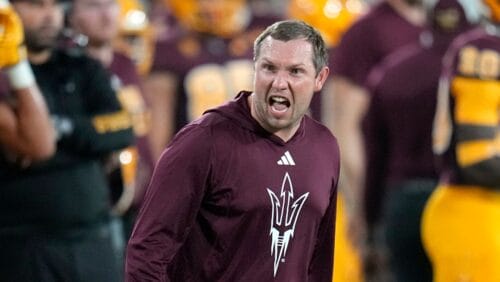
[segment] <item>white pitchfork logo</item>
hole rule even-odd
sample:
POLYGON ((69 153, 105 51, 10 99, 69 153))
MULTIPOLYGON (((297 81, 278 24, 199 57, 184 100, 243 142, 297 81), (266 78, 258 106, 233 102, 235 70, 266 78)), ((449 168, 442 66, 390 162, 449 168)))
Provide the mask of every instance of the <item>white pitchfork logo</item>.
POLYGON ((294 201, 294 194, 292 185, 289 174, 287 172, 284 177, 281 189, 281 202, 274 192, 269 189, 267 189, 272 205, 272 214, 270 230, 270 235, 272 239, 271 253, 274 257, 274 277, 276 275, 280 262, 284 260, 288 245, 293 237, 296 223, 301 210, 309 194, 309 192, 302 195, 294 201))

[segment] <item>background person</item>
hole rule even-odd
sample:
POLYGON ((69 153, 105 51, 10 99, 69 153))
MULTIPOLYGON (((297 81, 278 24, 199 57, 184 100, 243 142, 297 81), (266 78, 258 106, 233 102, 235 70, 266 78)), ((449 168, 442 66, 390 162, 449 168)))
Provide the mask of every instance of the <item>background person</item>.
POLYGON ((367 272, 366 280, 379 275, 382 282, 389 278, 384 277, 384 247, 379 244, 376 233, 377 227, 372 225, 371 217, 376 215, 365 213, 363 201, 366 157, 362 129, 362 122, 368 108, 370 97, 366 87, 366 80, 369 72, 389 54, 404 45, 417 42, 425 20, 425 16, 420 0, 385 0, 375 2, 369 9, 365 15, 360 18, 345 32, 332 57, 331 62, 332 74, 325 87, 328 91, 324 93, 322 103, 322 120, 338 138, 343 158, 340 187, 344 193, 348 214, 347 214, 350 236, 360 250, 365 261, 364 266, 367 272))
POLYGON ((120 281, 122 276, 111 243, 108 225, 110 210, 108 189, 101 160, 111 152, 130 145, 133 139, 130 117, 122 109, 111 86, 109 77, 100 63, 75 50, 57 48, 59 36, 63 27, 63 4, 52 0, 14 0, 12 5, 20 17, 24 28, 28 59, 39 87, 47 103, 57 134, 57 150, 51 158, 24 169, 8 164, 4 155, 0 155, 0 270, 2 281, 120 281))
POLYGON ((499 35, 500 11, 500 2, 485 0, 480 2, 487 12, 485 16, 487 20, 482 28, 466 33, 455 40, 446 55, 440 81, 433 136, 433 149, 441 161, 440 179, 438 188, 433 192, 424 210, 422 228, 422 235, 425 249, 431 260, 434 272, 433 282, 454 281, 500 281, 500 271, 497 266, 500 259, 500 244, 498 244, 498 234, 500 215, 500 202, 499 145, 500 68, 500 39, 499 35))
POLYGON ((71 9, 67 15, 70 29, 75 33, 85 36, 88 43, 82 47, 87 54, 100 62, 106 69, 111 77, 111 82, 122 108, 127 111, 131 119, 135 137, 134 144, 128 148, 114 152, 104 161, 110 188, 114 215, 113 226, 115 243, 118 254, 123 257, 124 248, 130 234, 138 207, 146 186, 152 173, 153 163, 150 153, 148 136, 150 124, 150 113, 142 91, 142 82, 137 70, 145 70, 139 59, 136 63, 124 52, 116 49, 115 42, 120 39, 124 28, 139 30, 146 28, 147 20, 145 13, 140 10, 139 3, 129 0, 73 0, 71 9), (140 17, 134 21, 129 17, 140 17))

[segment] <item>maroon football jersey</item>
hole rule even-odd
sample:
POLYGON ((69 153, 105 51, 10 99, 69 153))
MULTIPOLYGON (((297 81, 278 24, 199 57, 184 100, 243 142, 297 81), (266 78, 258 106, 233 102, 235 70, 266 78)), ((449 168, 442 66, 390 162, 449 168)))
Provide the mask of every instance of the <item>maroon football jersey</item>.
POLYGON ((430 48, 416 43, 403 48, 390 55, 381 65, 375 68, 370 75, 368 81, 369 89, 372 97, 370 106, 364 122, 364 127, 367 161, 365 193, 365 208, 369 223, 373 223, 379 216, 383 197, 388 192, 384 189, 399 184, 407 180, 419 178, 429 178, 438 179, 432 149, 432 127, 436 103, 436 97, 442 59, 447 47, 440 44, 430 48))
POLYGON ((334 54, 331 58, 330 65, 332 74, 348 78, 358 85, 364 85, 367 77, 371 69, 385 57, 390 53, 396 49, 412 42, 416 42, 422 29, 412 24, 400 16, 389 4, 384 1, 372 8, 369 12, 354 23, 351 27, 343 36, 339 45, 335 50, 334 54))
POLYGON ((448 108, 447 112, 439 111, 445 115, 436 117, 440 122, 436 123, 434 149, 441 157, 441 179, 443 184, 468 185, 477 185, 496 188, 500 187, 500 175, 496 167, 491 165, 498 161, 495 145, 498 128, 498 88, 500 76, 500 40, 497 27, 489 26, 485 29, 476 29, 457 38, 446 55, 442 77, 443 85, 442 90, 447 100, 443 105, 448 108), (484 151, 480 146, 475 150, 470 150, 470 144, 488 144, 484 151))
POLYGON ((337 184, 339 175, 339 149, 336 140, 327 128, 308 117, 304 117, 296 134, 287 142, 265 131, 251 116, 247 100, 250 92, 242 92, 235 100, 211 110, 179 132, 158 162, 127 251, 127 281, 281 281, 285 282, 322 281, 331 281, 337 184))

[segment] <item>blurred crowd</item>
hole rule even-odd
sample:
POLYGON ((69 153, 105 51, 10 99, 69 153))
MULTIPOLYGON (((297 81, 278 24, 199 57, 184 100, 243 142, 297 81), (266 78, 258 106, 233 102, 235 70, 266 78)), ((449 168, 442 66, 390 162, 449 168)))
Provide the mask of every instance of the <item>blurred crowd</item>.
POLYGON ((231 99, 241 90, 252 91, 254 39, 269 25, 283 19, 300 19, 319 29, 330 49, 329 58, 330 76, 323 90, 313 98, 310 115, 327 126, 338 139, 341 151, 341 175, 338 198, 333 282, 500 281, 496 263, 500 258, 500 243, 496 227, 500 225, 500 145, 498 130, 500 107, 500 28, 500 3, 485 0, 116 0, 0 0, 0 281, 122 281, 125 249, 156 162, 177 131, 210 109, 231 99))

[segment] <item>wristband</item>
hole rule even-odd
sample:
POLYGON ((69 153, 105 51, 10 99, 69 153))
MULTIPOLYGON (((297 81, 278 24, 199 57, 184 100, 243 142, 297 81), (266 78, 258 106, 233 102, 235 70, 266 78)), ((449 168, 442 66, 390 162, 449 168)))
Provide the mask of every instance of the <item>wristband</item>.
POLYGON ((27 88, 35 84, 35 78, 32 70, 27 60, 23 60, 15 65, 6 69, 6 73, 9 79, 9 81, 13 89, 20 89, 27 88))

